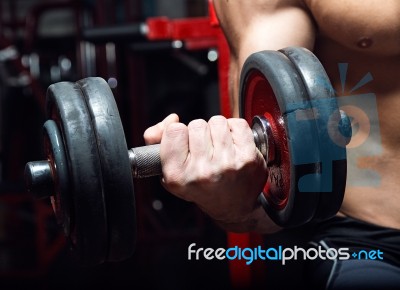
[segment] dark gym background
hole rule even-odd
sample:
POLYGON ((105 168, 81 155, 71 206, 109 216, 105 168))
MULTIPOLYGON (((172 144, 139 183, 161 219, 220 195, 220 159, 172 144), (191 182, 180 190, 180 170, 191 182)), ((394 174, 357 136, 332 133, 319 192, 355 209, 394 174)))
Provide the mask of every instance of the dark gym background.
MULTIPOLYGON (((99 76, 105 78, 112 88, 120 111, 129 148, 143 145, 142 134, 147 127, 156 123, 172 112, 178 113, 185 124, 196 118, 207 118, 219 113, 218 72, 217 61, 209 58, 210 50, 189 51, 184 48, 174 48, 169 42, 151 42, 139 36, 92 43, 83 40, 82 31, 87 28, 140 23, 148 17, 165 16, 172 18, 188 18, 208 15, 207 0, 92 0, 80 1, 0 0, 0 223, 0 289, 94 289, 139 289, 141 284, 146 289, 231 289, 228 265, 227 261, 187 261, 187 246, 194 242, 200 247, 226 247, 226 233, 218 228, 194 206, 177 199, 163 190, 157 178, 135 181, 138 216, 138 243, 135 255, 125 262, 98 266, 93 268, 83 268, 72 259, 65 244, 61 230, 56 223, 49 202, 41 200, 36 200, 25 191, 22 172, 27 161, 42 160, 42 125, 45 120, 44 105, 46 88, 52 83, 65 80, 73 81, 89 76, 99 76)), ((279 280, 282 269, 276 266, 268 266, 271 281, 279 280)), ((297 283, 301 273, 294 271, 292 279, 280 282, 282 287, 288 283, 297 283)), ((271 236, 269 240, 270 245, 280 242, 279 237, 271 236)), ((289 274, 291 267, 287 266, 285 273, 289 274)), ((270 289, 276 289, 272 282, 270 289)))

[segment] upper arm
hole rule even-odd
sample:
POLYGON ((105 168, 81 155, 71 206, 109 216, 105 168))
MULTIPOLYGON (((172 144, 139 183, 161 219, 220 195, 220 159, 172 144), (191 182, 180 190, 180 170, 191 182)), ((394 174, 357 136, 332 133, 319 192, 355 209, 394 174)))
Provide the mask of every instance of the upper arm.
POLYGON ((275 50, 289 46, 303 46, 312 49, 314 44, 314 40, 315 30, 313 21, 301 0, 214 0, 215 9, 221 26, 228 41, 232 55, 238 63, 239 67, 243 64, 246 58, 253 52, 270 49, 275 50))
POLYGON ((276 50, 290 46, 300 46, 305 47, 311 50, 314 45, 315 31, 314 22, 302 0, 214 0, 214 5, 221 27, 224 32, 230 48, 230 57, 229 76, 230 80, 229 91, 231 102, 232 117, 239 117, 238 95, 239 91, 239 76, 242 66, 249 55, 255 52, 265 50, 276 50))

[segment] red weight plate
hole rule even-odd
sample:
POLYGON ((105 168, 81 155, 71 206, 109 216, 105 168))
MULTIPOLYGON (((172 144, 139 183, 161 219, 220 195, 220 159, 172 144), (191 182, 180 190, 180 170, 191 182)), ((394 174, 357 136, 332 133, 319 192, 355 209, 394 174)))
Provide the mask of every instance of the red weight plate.
MULTIPOLYGON (((306 91, 300 77, 288 59, 278 51, 263 51, 252 54, 246 61, 241 74, 240 91, 240 114, 250 125, 255 115, 262 115, 270 122, 274 143, 274 157, 268 164, 268 178, 261 195, 260 199, 267 213, 276 224, 284 227, 288 227, 301 225, 311 220, 315 212, 318 202, 318 194, 312 191, 308 192, 300 191, 299 180, 306 175, 311 175, 319 170, 314 162, 307 163, 302 161, 303 155, 312 160, 319 157, 319 148, 315 146, 315 122, 303 122, 310 110, 306 91)), ((318 182, 318 180, 311 180, 311 182, 318 182)))
POLYGON ((245 109, 245 118, 250 124, 254 115, 263 115, 269 122, 273 136, 274 144, 269 144, 269 160, 271 157, 271 148, 274 148, 274 156, 268 167, 268 180, 264 188, 263 192, 269 203, 273 207, 278 210, 283 209, 287 205, 290 188, 290 159, 285 125, 285 121, 283 117, 274 93, 269 83, 263 74, 259 70, 255 70, 247 76, 247 88, 245 92, 246 100, 245 109))

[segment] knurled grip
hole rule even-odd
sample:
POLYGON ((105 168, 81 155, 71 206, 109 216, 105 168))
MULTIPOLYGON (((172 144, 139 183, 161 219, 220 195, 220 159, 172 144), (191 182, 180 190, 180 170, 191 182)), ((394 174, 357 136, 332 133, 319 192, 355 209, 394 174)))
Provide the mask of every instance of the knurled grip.
POLYGON ((144 178, 153 176, 157 176, 162 174, 161 162, 160 157, 160 144, 156 144, 152 145, 145 146, 132 148, 129 151, 129 158, 131 166, 133 178, 144 178))

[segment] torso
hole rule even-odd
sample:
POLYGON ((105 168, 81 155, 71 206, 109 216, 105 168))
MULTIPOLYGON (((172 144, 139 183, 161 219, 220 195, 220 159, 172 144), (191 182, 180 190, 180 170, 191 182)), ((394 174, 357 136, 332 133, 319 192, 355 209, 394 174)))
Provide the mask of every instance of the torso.
POLYGON ((339 102, 351 99, 351 104, 367 114, 367 123, 354 127, 355 133, 348 149, 348 179, 345 197, 340 213, 348 216, 384 226, 400 229, 400 91, 400 1, 396 0, 381 1, 377 0, 359 1, 342 0, 338 1, 326 1, 304 0, 314 18, 318 27, 319 33, 317 37, 314 51, 324 66, 338 94, 339 102), (348 67, 344 89, 343 90, 339 70, 339 63, 347 63, 348 67), (369 72, 372 77, 370 81, 356 89, 352 90, 369 72), (369 111, 363 107, 369 101, 376 102, 376 107, 369 111), (373 112, 377 112, 377 118, 373 117, 373 112))

